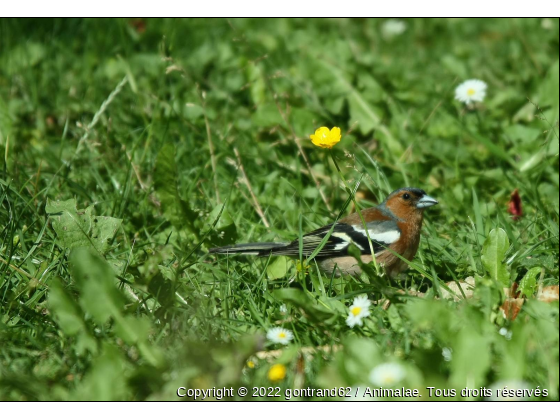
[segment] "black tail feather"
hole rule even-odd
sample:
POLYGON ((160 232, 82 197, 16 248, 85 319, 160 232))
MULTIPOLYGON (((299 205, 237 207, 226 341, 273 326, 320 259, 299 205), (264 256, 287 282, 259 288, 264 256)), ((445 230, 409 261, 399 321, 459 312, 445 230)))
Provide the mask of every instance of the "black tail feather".
POLYGON ((280 243, 268 242, 266 243, 251 243, 230 245, 221 247, 213 248, 209 250, 210 253, 219 254, 243 254, 250 255, 265 256, 286 247, 289 244, 285 243, 280 243))

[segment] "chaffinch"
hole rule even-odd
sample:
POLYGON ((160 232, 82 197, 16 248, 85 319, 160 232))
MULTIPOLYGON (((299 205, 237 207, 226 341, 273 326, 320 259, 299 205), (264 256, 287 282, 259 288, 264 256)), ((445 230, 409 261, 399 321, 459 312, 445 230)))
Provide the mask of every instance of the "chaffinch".
MULTIPOLYGON (((421 189, 408 187, 394 191, 380 205, 361 211, 372 245, 377 263, 383 266, 390 277, 394 277, 407 267, 407 263, 386 249, 389 248, 409 261, 413 259, 418 249, 424 209, 439 203, 435 199, 429 196, 421 189)), ((325 244, 316 257, 321 269, 329 274, 336 270, 335 275, 346 274, 358 275, 361 270, 354 257, 348 255, 348 248, 353 242, 362 252, 361 260, 365 263, 371 262, 372 258, 367 235, 359 213, 353 213, 335 223, 333 231, 325 244)), ((223 254, 242 254, 262 256, 277 255, 299 257, 300 252, 299 238, 289 243, 253 243, 239 244, 210 249, 210 253, 223 254)), ((303 256, 308 257, 313 253, 334 225, 330 224, 318 229, 303 236, 303 256)))

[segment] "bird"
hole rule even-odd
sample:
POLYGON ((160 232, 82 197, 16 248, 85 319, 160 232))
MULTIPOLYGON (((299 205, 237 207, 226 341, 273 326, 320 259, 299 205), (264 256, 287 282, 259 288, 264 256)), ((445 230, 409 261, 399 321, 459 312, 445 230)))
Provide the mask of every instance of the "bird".
MULTIPOLYGON (((394 278, 409 266, 394 253, 411 262, 419 247, 424 210, 439 203, 436 199, 430 196, 422 189, 411 187, 406 187, 394 191, 378 206, 365 209, 360 212, 364 220, 367 233, 359 213, 354 213, 302 236, 302 255, 307 258, 317 249, 325 237, 330 234, 324 245, 315 257, 320 269, 324 272, 337 276, 346 275, 359 275, 362 271, 356 259, 348 253, 349 245, 354 244, 361 252, 361 260, 367 264, 373 260, 368 235, 370 239, 376 261, 380 265, 384 267, 385 272, 390 278, 394 278)), ((286 256, 300 258, 300 237, 292 242, 284 243, 270 242, 237 244, 208 249, 211 254, 240 254, 262 256, 286 256)))

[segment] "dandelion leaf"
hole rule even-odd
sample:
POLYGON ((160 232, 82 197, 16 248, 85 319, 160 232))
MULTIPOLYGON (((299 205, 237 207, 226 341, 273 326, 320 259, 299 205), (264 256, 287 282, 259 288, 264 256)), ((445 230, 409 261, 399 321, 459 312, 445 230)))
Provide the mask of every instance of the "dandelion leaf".
POLYGON ((72 252, 70 256, 70 268, 72 276, 81 292, 80 303, 82 309, 91 315, 97 324, 102 325, 112 317, 120 318, 120 309, 124 303, 124 299, 116 286, 114 270, 111 267, 103 258, 90 250, 91 249, 81 248, 72 252))
POLYGON ((120 351, 115 347, 109 344, 103 344, 102 353, 93 360, 90 367, 70 398, 71 400, 96 401, 114 401, 123 400, 127 398, 129 392, 125 374, 126 362, 120 351))
POLYGON ((57 234, 60 243, 64 248, 71 249, 82 247, 94 249, 101 254, 105 254, 110 248, 111 241, 122 222, 122 219, 93 215, 93 205, 84 210, 77 210, 76 203, 74 199, 64 201, 58 201, 48 200, 45 210, 51 220, 53 228, 57 234))
POLYGON ((491 278, 497 281, 507 287, 509 286, 509 274, 504 260, 506 252, 509 246, 509 240, 505 231, 500 228, 491 230, 483 246, 482 255, 482 262, 486 270, 489 274, 491 278))
POLYGON ((519 286, 519 290, 520 288, 522 294, 528 297, 532 297, 535 291, 537 283, 537 278, 541 272, 541 267, 533 267, 527 271, 527 272, 521 280, 519 286))
POLYGON ((98 325, 102 325, 111 319, 114 319, 116 333, 126 344, 137 345, 142 356, 152 365, 159 366, 163 364, 163 359, 160 349, 148 342, 150 323, 147 318, 137 318, 123 313, 125 301, 123 293, 118 289, 114 271, 110 264, 104 260, 101 256, 89 249, 81 248, 72 252, 70 256, 70 267, 72 276, 80 292, 79 304, 82 310, 91 316, 98 325))
POLYGON ((159 152, 157 157, 154 174, 155 190, 160 201, 164 216, 172 224, 174 228, 180 231, 186 228, 196 235, 198 233, 193 224, 197 215, 190 208, 188 204, 180 197, 177 186, 177 181, 178 177, 177 170, 177 166, 175 160, 176 152, 174 144, 166 143, 159 152))
POLYGON ((58 324, 60 326, 64 333, 71 336, 76 334, 85 328, 83 317, 81 310, 75 301, 64 289, 61 283, 60 279, 55 279, 50 285, 49 289, 48 304, 49 310, 53 313, 58 324))

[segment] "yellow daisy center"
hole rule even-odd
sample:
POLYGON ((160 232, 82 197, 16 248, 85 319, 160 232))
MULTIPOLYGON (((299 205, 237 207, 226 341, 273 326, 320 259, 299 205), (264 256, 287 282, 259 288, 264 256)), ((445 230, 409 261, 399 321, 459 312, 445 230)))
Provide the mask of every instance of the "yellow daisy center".
POLYGON ((279 338, 284 338, 286 337, 286 333, 284 332, 280 332, 278 335, 279 338))
POLYGON ((359 315, 362 310, 362 308, 360 307, 355 307, 351 309, 351 313, 355 316, 359 315))
POLYGON ((469 88, 467 91, 467 95, 471 96, 475 94, 475 90, 473 88, 469 88))

